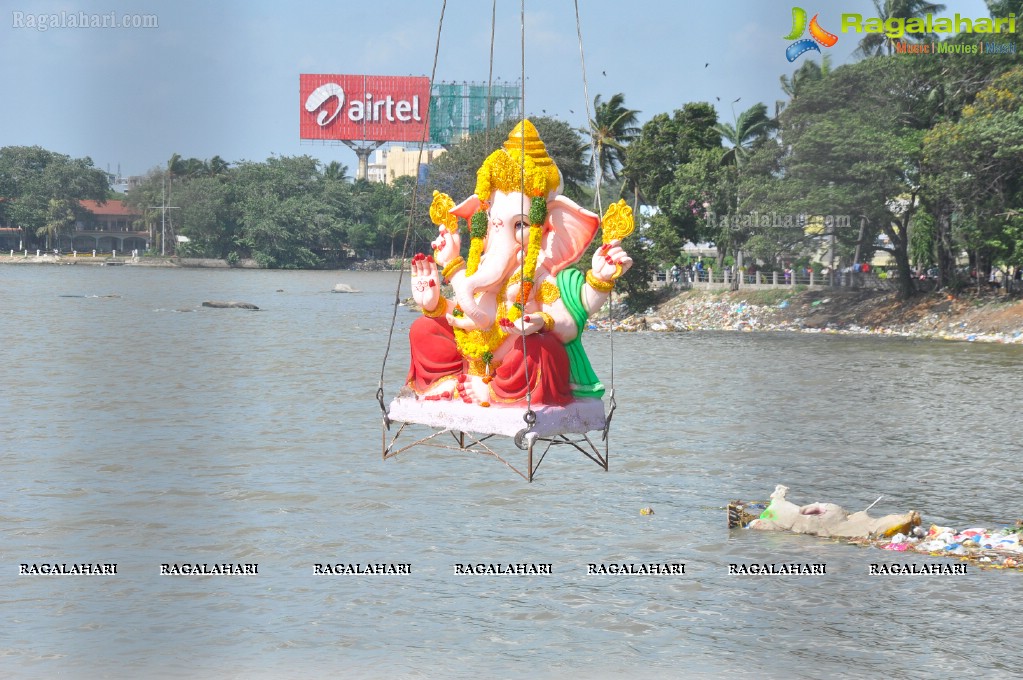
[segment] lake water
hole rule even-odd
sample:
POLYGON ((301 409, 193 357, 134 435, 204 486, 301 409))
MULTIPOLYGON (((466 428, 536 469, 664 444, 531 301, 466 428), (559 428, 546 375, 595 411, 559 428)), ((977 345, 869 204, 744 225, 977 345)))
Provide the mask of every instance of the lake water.
MULTIPOLYGON (((871 561, 940 562, 814 538, 726 529, 724 506, 732 498, 763 499, 781 482, 798 504, 824 500, 861 510, 883 494, 872 515, 918 509, 927 523, 997 527, 1023 517, 1019 480, 1023 472, 1023 347, 839 336, 757 333, 587 334, 585 341, 597 372, 609 384, 612 340, 617 398, 608 473, 570 449, 550 453, 531 485, 492 459, 428 448, 381 461, 381 418, 375 398, 395 295, 396 274, 39 266, 0 267, 0 343, 4 376, 0 394, 0 612, 0 676, 21 678, 262 677, 449 678, 502 677, 927 677, 1016 675, 1023 660, 1015 624, 1023 573, 973 569, 961 576, 867 576, 871 561), (684 562, 683 576, 586 576, 587 563, 684 562), (20 563, 118 563, 117 576, 18 576, 20 563), (825 563, 825 576, 728 576, 728 563, 825 563), (259 563, 256 576, 160 576, 159 564, 259 563), (551 576, 454 575, 455 563, 552 563, 551 576), (314 563, 411 563, 412 575, 313 575, 314 563), (201 309, 203 300, 243 300, 262 311, 201 309), (362 293, 332 294, 335 283, 349 283, 362 293)), ((416 315, 400 307, 385 379, 386 398, 393 398, 407 368, 407 328, 416 315)))

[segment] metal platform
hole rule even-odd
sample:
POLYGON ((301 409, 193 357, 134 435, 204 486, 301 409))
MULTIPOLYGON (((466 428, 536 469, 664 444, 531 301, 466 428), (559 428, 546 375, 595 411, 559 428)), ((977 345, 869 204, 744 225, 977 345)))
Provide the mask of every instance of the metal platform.
POLYGON ((571 446, 607 471, 608 467, 607 429, 614 409, 613 396, 611 411, 605 417, 603 401, 596 399, 580 399, 566 406, 539 406, 531 410, 523 407, 483 407, 458 401, 432 401, 405 395, 394 398, 386 410, 383 432, 383 459, 388 459, 417 446, 429 446, 495 457, 530 483, 548 451, 554 446, 571 446), (526 453, 525 464, 509 462, 510 455, 498 453, 500 438, 511 438, 518 450, 526 453), (602 452, 587 434, 592 432, 601 432, 602 452), (416 425, 427 428, 431 431, 420 437, 414 430, 416 425), (407 444, 399 442, 403 437, 414 440, 407 444), (392 434, 392 426, 398 427, 392 434), (444 435, 451 435, 451 441, 444 435))

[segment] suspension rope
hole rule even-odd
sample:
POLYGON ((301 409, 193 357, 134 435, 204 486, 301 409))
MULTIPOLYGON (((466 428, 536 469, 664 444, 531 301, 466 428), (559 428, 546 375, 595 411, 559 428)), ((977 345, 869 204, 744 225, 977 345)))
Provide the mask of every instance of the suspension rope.
MULTIPOLYGON (((384 415, 385 424, 389 425, 386 408, 384 404, 384 380, 387 361, 392 342, 398 308, 400 304, 400 294, 403 283, 404 270, 416 216, 416 207, 418 203, 418 192, 419 182, 415 181, 413 187, 406 231, 401 253, 398 282, 396 288, 389 331, 381 368, 376 398, 384 415)), ((429 91, 432 95, 437 68, 440 44, 446 5, 446 0, 443 0, 438 25, 435 49, 429 84, 429 91)), ((428 126, 424 126, 418 149, 417 167, 421 167, 424 148, 429 134, 428 126)))
POLYGON ((488 76, 488 88, 486 106, 485 131, 485 150, 490 148, 491 115, 491 111, 493 104, 492 96, 493 80, 494 46, 496 30, 496 0, 492 0, 491 32, 490 39, 489 69, 488 76))
MULTIPOLYGON (((593 125, 593 112, 591 113, 584 49, 578 0, 574 0, 575 15, 582 76, 584 101, 588 127, 590 132, 591 160, 593 164, 595 173, 595 198, 598 215, 603 213, 601 190, 603 168, 600 160, 596 142, 596 132, 593 125)), ((614 380, 615 380, 614 359, 614 318, 613 314, 614 300, 614 290, 609 293, 607 302, 608 310, 608 330, 610 358, 610 392, 608 401, 610 408, 606 420, 602 439, 607 439, 611 418, 616 407, 614 380)))
POLYGON ((592 123, 593 119, 590 104, 590 100, 588 92, 588 85, 580 18, 578 0, 574 0, 575 14, 582 75, 584 102, 587 126, 590 132, 591 162, 594 166, 595 178, 595 198, 597 203, 598 215, 603 213, 601 192, 602 178, 602 168, 592 123))
MULTIPOLYGON (((525 40, 525 0, 520 0, 520 22, 521 94, 521 125, 523 129, 521 136, 521 145, 520 200, 524 200, 525 194, 525 136, 524 123, 526 114, 525 99, 525 57, 526 53, 525 40)), ((531 407, 531 399, 532 387, 530 381, 530 377, 527 346, 527 335, 522 335, 524 376, 526 389, 526 411, 523 417, 529 429, 535 422, 535 415, 531 407)), ((522 305, 522 313, 519 319, 521 324, 525 323, 525 308, 528 301, 523 293, 526 289, 525 272, 526 257, 528 249, 522 251, 520 259, 520 291, 519 295, 522 305)), ((522 247, 520 226, 519 246, 522 247)), ((528 288, 532 292, 533 286, 528 288)))

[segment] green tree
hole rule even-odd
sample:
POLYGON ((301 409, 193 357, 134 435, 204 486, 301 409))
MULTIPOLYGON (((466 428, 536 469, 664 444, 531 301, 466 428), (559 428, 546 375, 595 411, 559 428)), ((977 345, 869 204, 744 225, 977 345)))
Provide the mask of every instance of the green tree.
MULTIPOLYGON (((888 25, 889 20, 903 20, 921 18, 928 14, 938 13, 945 9, 945 5, 921 0, 873 0, 876 13, 875 16, 881 19, 884 24, 888 25)), ((918 42, 926 39, 925 34, 907 33, 899 38, 894 38, 884 33, 867 33, 861 40, 855 53, 865 57, 887 55, 892 55, 895 51, 894 46, 896 41, 901 40, 918 42)))
MULTIPOLYGON (((913 109, 905 110, 900 114, 917 127, 929 129, 941 123, 955 123, 983 89, 988 86, 1000 75, 1022 63, 1019 54, 986 55, 985 59, 965 59, 950 55, 943 55, 935 59, 902 58, 907 90, 927 93, 926 99, 913 109)), ((925 209, 933 218, 934 252, 941 286, 955 284, 958 277, 956 272, 958 256, 962 249, 956 224, 963 225, 967 221, 956 217, 957 207, 950 193, 941 181, 935 181, 935 175, 940 176, 941 162, 934 164, 935 157, 932 153, 921 188, 921 196, 925 209)), ((960 34, 947 39, 951 43, 972 43, 971 34, 960 34)))
MULTIPOLYGON (((701 194, 673 184, 680 167, 697 159, 697 164, 705 162, 707 157, 714 157, 715 171, 720 168, 721 138, 714 128, 717 121, 716 111, 708 103, 688 103, 670 115, 663 113, 656 115, 641 127, 638 135, 631 140, 621 174, 624 178, 624 192, 633 196, 638 229, 625 245, 636 264, 622 279, 620 285, 629 295, 630 307, 646 305, 649 282, 654 271, 663 269, 678 261, 682 247, 688 239, 696 238, 700 224, 690 207, 688 200, 701 198, 701 194)), ((701 190, 706 189, 707 183, 701 183, 701 190)))
POLYGON ((1007 17, 1011 13, 1015 14, 1018 22, 1023 15, 1023 0, 986 0, 986 4, 992 17, 999 18, 1007 17))
POLYGON ((686 103, 671 115, 659 113, 642 126, 639 135, 629 146, 629 151, 623 173, 627 177, 628 193, 638 193, 643 204, 661 207, 658 199, 659 191, 673 180, 676 167, 690 161, 693 150, 721 148, 721 136, 715 128, 717 122, 717 112, 709 103, 686 103))
MULTIPOLYGON (((780 164, 786 182, 792 184, 806 214, 845 214, 857 232, 855 239, 866 262, 876 248, 889 252, 897 263, 901 295, 909 296, 916 290, 911 277, 908 250, 908 228, 920 204, 920 165, 926 117, 919 116, 919 110, 926 109, 928 92, 920 88, 912 75, 912 59, 891 57, 866 60, 836 69, 824 84, 812 85, 783 112, 783 134, 787 151, 780 164), (877 244, 876 237, 883 233, 888 243, 877 244)), ((849 240, 848 232, 834 235, 837 239, 849 240)))
POLYGON ((961 223, 966 227, 960 234, 960 245, 978 258, 974 263, 980 272, 987 272, 992 265, 1018 265, 1023 259, 1023 170, 1020 163, 1023 153, 1023 66, 1002 74, 978 94, 974 102, 964 107, 960 120, 941 122, 928 132, 924 144, 924 161, 926 177, 934 193, 946 197, 964 218, 961 223))
POLYGON ((6 222, 25 229, 26 234, 46 240, 59 236, 83 212, 78 201, 86 199, 102 202, 106 200, 109 188, 106 174, 93 166, 92 160, 88 157, 76 159, 35 146, 9 146, 0 148, 0 186, 3 190, 3 215, 6 222), (68 211, 73 214, 68 219, 68 211))
POLYGON ((234 186, 223 176, 211 176, 201 175, 179 183, 176 202, 179 206, 180 227, 178 231, 191 241, 179 248, 179 254, 187 254, 194 257, 224 258, 235 250, 238 233, 238 226, 234 206, 234 186))
MULTIPOLYGON (((831 73, 831 54, 824 54, 819 64, 811 58, 805 61, 795 70, 791 76, 780 75, 781 90, 788 96, 790 101, 798 97, 801 91, 805 89, 810 83, 825 79, 831 73)), ((778 114, 784 107, 787 102, 778 102, 777 109, 778 114)))
POLYGON ((309 156, 283 157, 274 156, 262 163, 242 162, 236 167, 238 199, 237 207, 241 233, 238 241, 263 268, 315 268, 323 265, 316 249, 329 242, 340 225, 337 217, 322 199, 317 161, 309 156))

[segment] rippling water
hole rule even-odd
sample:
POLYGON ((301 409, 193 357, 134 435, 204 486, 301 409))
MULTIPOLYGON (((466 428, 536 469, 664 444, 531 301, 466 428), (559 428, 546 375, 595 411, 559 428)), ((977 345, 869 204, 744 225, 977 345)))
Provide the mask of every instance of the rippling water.
MULTIPOLYGON (((375 397, 395 292, 395 274, 12 266, 0 269, 0 333, 5 381, 0 391, 0 602, 6 625, 0 640, 0 671, 7 677, 347 677, 429 678, 444 677, 765 677, 1010 675, 1023 661, 1013 623, 1021 574, 974 570, 964 577, 869 577, 867 563, 909 558, 807 537, 726 530, 723 507, 732 498, 764 498, 781 482, 796 502, 827 500, 858 510, 884 495, 872 513, 920 510, 926 521, 965 527, 1003 525, 1023 516, 1018 481, 1023 472, 1022 347, 833 336, 758 333, 614 334, 613 351, 617 400, 609 473, 567 450, 550 453, 531 485, 492 460, 428 448, 382 462, 380 416, 375 397), (725 575, 732 562, 826 562, 824 577, 739 577, 725 575), (684 561, 685 577, 585 576, 586 563, 684 561), (159 577, 159 563, 259 562, 257 577, 159 577), (117 577, 16 576, 22 562, 117 562, 117 577), (453 564, 468 562, 552 562, 553 577, 454 576, 453 564), (412 576, 312 576, 317 562, 411 562, 412 576), (203 300, 244 300, 260 306, 259 312, 202 309, 203 300), (357 295, 328 292, 341 281, 362 290, 357 295)), ((389 400, 407 368, 407 329, 415 314, 401 307, 384 383, 389 400)), ((607 334, 591 333, 585 343, 607 383, 613 348, 607 334)))

